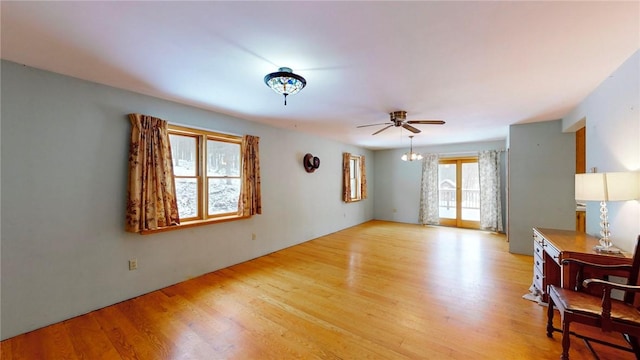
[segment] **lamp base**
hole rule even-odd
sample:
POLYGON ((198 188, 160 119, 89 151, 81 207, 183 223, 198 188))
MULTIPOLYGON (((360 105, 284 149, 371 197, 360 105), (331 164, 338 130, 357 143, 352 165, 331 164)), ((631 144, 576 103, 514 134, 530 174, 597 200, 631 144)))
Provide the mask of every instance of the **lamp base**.
POLYGON ((622 252, 621 250, 615 247, 611 246, 606 247, 599 245, 598 245, 593 248, 596 252, 606 254, 621 254, 622 252))
POLYGON ((601 230, 600 233, 601 237, 599 241, 600 245, 604 248, 609 248, 613 245, 609 238, 610 235, 608 217, 608 212, 606 202, 602 201, 600 204, 600 221, 601 219, 600 226, 601 230))
POLYGON ((614 245, 613 244, 609 238, 601 238, 600 240, 599 238, 600 247, 605 248, 610 248, 614 245))

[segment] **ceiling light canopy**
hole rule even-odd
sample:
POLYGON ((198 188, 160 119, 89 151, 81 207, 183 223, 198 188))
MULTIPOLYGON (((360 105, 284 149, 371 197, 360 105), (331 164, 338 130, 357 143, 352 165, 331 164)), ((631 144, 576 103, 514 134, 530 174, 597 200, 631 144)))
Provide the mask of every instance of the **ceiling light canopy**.
POLYGON ((296 94, 306 86, 306 81, 303 77, 292 72, 292 69, 287 67, 282 67, 276 72, 270 73, 264 77, 264 83, 277 93, 284 95, 284 105, 286 105, 286 99, 288 95, 296 94))
POLYGON ((411 144, 410 151, 402 155, 401 160, 405 161, 409 161, 422 160, 423 158, 423 156, 422 155, 418 153, 414 153, 412 149, 412 141, 413 135, 412 135, 408 137, 410 137, 411 144))

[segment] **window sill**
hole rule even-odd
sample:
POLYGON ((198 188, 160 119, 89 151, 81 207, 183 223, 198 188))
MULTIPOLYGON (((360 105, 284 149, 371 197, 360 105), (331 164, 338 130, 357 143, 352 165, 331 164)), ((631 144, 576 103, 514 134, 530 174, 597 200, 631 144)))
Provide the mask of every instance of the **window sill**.
POLYGON ((178 225, 170 226, 152 230, 144 230, 139 233, 142 235, 146 235, 158 233, 183 229, 213 224, 238 220, 248 219, 251 216, 238 216, 234 215, 232 216, 219 217, 205 220, 198 220, 185 222, 178 225))

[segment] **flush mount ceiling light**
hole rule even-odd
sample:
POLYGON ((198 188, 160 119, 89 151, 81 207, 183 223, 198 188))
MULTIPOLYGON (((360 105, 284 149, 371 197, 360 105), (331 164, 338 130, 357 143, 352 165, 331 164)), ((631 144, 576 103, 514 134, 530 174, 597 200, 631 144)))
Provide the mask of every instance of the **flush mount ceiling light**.
POLYGON ((292 69, 287 67, 282 67, 276 72, 270 73, 263 78, 266 85, 279 94, 284 95, 284 105, 287 106, 286 99, 289 94, 290 95, 296 94, 306 86, 306 81, 303 77, 292 72, 292 69))
POLYGON ((418 153, 414 153, 412 149, 412 141, 413 135, 412 135, 408 137, 410 137, 411 144, 410 151, 402 155, 401 159, 404 161, 412 161, 424 159, 422 155, 418 153))

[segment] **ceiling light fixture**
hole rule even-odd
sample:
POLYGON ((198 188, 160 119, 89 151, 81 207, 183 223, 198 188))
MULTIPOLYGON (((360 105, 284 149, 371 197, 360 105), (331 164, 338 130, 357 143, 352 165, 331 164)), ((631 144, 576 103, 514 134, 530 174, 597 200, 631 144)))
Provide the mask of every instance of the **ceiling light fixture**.
POLYGON ((284 95, 284 105, 287 106, 286 99, 289 94, 290 95, 296 94, 306 86, 306 81, 303 77, 292 72, 292 69, 287 67, 280 67, 278 71, 269 74, 264 77, 264 83, 277 93, 284 95))
POLYGON ((411 142, 410 151, 402 155, 401 159, 404 161, 409 161, 422 160, 423 158, 423 156, 422 155, 418 153, 414 153, 412 149, 412 141, 413 135, 410 136, 410 140, 411 142))

